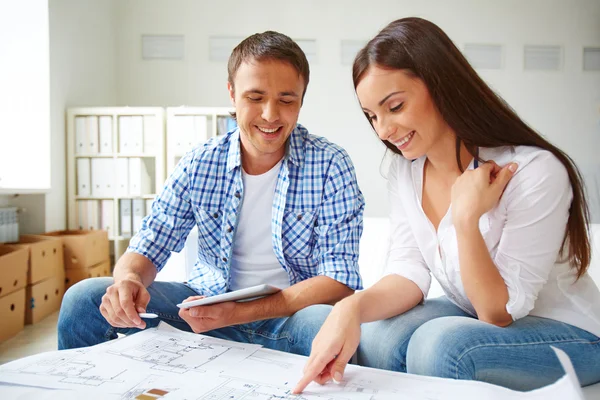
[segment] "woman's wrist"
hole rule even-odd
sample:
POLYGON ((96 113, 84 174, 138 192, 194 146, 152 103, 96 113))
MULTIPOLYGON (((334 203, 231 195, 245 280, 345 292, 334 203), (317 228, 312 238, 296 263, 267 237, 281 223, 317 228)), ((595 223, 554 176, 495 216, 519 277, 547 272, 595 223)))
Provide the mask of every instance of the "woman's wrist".
POLYGON ((352 313, 358 316, 362 322, 361 308, 361 304, 364 291, 358 292, 352 295, 345 298, 338 303, 337 304, 343 313, 352 313))

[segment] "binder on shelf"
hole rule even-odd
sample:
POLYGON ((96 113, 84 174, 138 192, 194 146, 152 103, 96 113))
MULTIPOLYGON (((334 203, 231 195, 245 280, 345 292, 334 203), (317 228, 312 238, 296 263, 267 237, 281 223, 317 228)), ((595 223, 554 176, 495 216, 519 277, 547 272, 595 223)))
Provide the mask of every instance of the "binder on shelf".
POLYGON ((90 158, 78 158, 77 161, 77 168, 76 172, 77 180, 77 195, 82 196, 90 196, 91 192, 90 181, 91 183, 90 158))
POLYGON ((81 154, 85 153, 87 149, 86 126, 86 117, 83 117, 75 117, 74 121, 75 137, 75 154, 81 154))
POLYGON ((173 132, 168 132, 171 136, 170 145, 173 146, 174 153, 180 155, 185 153, 189 149, 188 145, 193 140, 192 137, 195 136, 195 121, 194 116, 178 116, 174 118, 174 128, 173 132))
POLYGON ((137 154, 141 154, 143 151, 143 142, 144 122, 142 116, 131 116, 131 133, 132 153, 137 154))
POLYGON ((99 201, 95 200, 90 200, 92 201, 88 201, 87 210, 88 213, 87 226, 85 229, 90 230, 98 230, 100 226, 99 209, 99 201))
POLYGON ((143 220, 145 216, 145 199, 133 199, 132 203, 133 211, 133 223, 132 230, 133 234, 138 233, 141 228, 143 220))
POLYGON ((133 145, 131 142, 131 137, 132 123, 131 116, 119 116, 118 121, 118 139, 119 147, 118 152, 122 154, 132 153, 133 145))
POLYGON ((77 201, 77 226, 79 230, 86 230, 88 226, 88 201, 84 200, 81 200, 77 201))
POLYGON ((99 151, 98 141, 99 137, 98 132, 98 116, 86 116, 86 128, 87 144, 87 148, 86 153, 91 154, 97 154, 99 151))
POLYGON ((93 197, 112 197, 114 194, 115 168, 115 163, 113 159, 107 158, 93 158, 91 161, 91 182, 92 186, 91 193, 93 197))
POLYGON ((99 154, 113 154, 113 147, 112 116, 99 116, 99 154))
POLYGON ((152 205, 154 200, 152 199, 146 199, 145 202, 145 215, 150 215, 152 211, 152 205))
POLYGON ((127 238, 131 237, 132 233, 132 203, 131 199, 120 199, 120 236, 127 238))
POLYGON ((127 158, 117 158, 115 167, 116 171, 116 192, 117 196, 129 196, 129 162, 127 158))
POLYGON ((161 140, 161 128, 157 118, 154 116, 143 116, 143 152, 154 156, 158 154, 161 148, 160 144, 161 140))
POLYGON ((129 195, 134 196, 142 196, 151 192, 151 178, 146 160, 141 158, 129 158, 129 195))
POLYGON ((114 220, 114 200, 102 200, 100 205, 101 209, 100 228, 108 232, 108 237, 113 238, 115 233, 113 228, 114 220))
POLYGON ((207 116, 194 116, 194 130, 192 131, 192 135, 188 136, 188 141, 184 153, 190 150, 198 143, 206 141, 208 139, 207 130, 207 116))

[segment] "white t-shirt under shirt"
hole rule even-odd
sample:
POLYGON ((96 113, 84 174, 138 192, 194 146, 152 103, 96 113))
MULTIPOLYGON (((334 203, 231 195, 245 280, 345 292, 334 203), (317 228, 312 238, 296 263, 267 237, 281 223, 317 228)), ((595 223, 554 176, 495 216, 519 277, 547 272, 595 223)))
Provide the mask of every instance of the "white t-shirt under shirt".
MULTIPOLYGON (((508 289, 509 299, 506 308, 514 320, 530 315, 548 318, 571 324, 600 336, 600 292, 587 272, 576 282, 574 270, 559 260, 559 250, 563 240, 573 195, 567 171, 558 159, 549 152, 535 147, 518 146, 514 147, 481 148, 479 155, 484 160, 493 160, 502 167, 510 162, 518 162, 518 170, 509 182, 497 206, 481 217, 479 227, 487 247, 508 289)), ((398 156, 391 166, 388 183, 390 197, 392 238, 386 269, 386 274, 400 274, 417 284, 426 297, 430 286, 431 274, 438 280, 449 300, 470 314, 475 315, 475 310, 465 292, 460 273, 457 239, 450 208, 441 221, 437 233, 422 209, 423 171, 425 157, 410 161, 398 156)))
POLYGON ((250 175, 243 171, 242 177, 244 189, 243 199, 233 243, 233 253, 231 259, 230 282, 229 291, 237 290, 261 284, 269 284, 283 289, 289 286, 289 276, 277 259, 273 250, 271 221, 275 188, 282 161, 280 161, 272 169, 261 175, 250 175))

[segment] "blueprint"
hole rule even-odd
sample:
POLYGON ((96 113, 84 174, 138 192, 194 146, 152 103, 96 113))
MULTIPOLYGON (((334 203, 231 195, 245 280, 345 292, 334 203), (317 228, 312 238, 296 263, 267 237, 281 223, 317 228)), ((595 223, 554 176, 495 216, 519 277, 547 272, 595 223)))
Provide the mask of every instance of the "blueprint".
POLYGON ((290 394, 301 376, 307 357, 265 349, 257 345, 238 343, 175 330, 167 325, 161 326, 96 346, 80 349, 45 353, 29 357, 0 366, 0 394, 11 393, 11 398, 32 399, 72 398, 130 400, 230 400, 235 399, 258 400, 385 400, 482 399, 548 400, 557 399, 584 399, 575 374, 567 355, 556 348, 556 352, 567 374, 554 384, 532 392, 518 392, 482 382, 462 381, 428 377, 378 370, 351 365, 347 367, 343 382, 339 384, 329 383, 322 386, 312 382, 301 395, 290 394))

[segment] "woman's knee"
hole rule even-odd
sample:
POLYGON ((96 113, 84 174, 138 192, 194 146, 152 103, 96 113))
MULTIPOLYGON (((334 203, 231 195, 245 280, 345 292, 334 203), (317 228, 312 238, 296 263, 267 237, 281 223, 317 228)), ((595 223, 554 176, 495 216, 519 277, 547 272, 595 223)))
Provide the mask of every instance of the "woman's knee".
POLYGON ((432 320, 419 327, 410 338, 407 351, 407 372, 422 375, 460 379, 475 379, 475 366, 462 356, 479 343, 476 338, 479 325, 484 323, 473 318, 452 316, 453 317, 443 317, 432 320))

